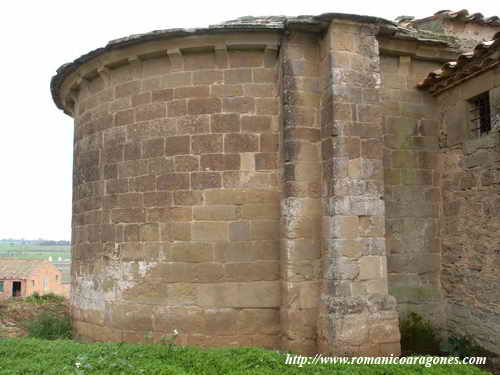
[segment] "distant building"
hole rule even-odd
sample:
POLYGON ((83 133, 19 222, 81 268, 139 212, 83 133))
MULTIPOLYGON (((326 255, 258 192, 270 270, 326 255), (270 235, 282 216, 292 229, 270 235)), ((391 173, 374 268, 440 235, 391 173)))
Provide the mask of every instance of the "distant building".
POLYGON ((15 297, 26 297, 32 295, 35 291, 40 294, 53 293, 66 296, 69 296, 69 285, 62 285, 62 273, 55 266, 43 259, 28 259, 0 258, 0 299, 15 297))

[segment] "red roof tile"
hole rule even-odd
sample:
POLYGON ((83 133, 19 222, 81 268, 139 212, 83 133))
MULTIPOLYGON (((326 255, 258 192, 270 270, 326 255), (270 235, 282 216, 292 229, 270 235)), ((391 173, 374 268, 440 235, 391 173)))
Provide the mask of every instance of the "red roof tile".
POLYGON ((463 9, 458 11, 443 10, 439 11, 434 14, 433 18, 443 18, 452 20, 457 21, 473 23, 483 24, 495 26, 500 26, 500 18, 497 16, 485 17, 480 13, 472 13, 471 15, 467 9, 463 9))
POLYGON ((419 88, 424 89, 433 93, 438 93, 482 72, 490 69, 494 66, 500 64, 500 32, 497 32, 491 41, 479 43, 472 52, 468 52, 460 55, 456 61, 449 62, 443 65, 442 68, 429 73, 427 77, 418 85, 419 88))
POLYGON ((497 16, 486 17, 480 13, 470 13, 465 9, 457 11, 445 10, 437 11, 434 15, 420 19, 414 19, 414 17, 408 16, 401 16, 396 19, 399 25, 405 27, 418 27, 419 24, 439 19, 444 19, 452 21, 467 23, 472 23, 489 26, 500 27, 500 18, 497 16))
POLYGON ((0 280, 5 279, 24 279, 29 278, 38 267, 49 262, 43 259, 27 259, 5 258, 0 258, 0 280))

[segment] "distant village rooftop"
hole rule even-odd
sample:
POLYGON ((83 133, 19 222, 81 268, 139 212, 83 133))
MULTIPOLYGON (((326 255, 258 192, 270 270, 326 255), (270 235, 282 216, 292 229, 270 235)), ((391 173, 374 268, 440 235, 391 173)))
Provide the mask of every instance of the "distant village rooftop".
POLYGON ((47 260, 43 259, 28 259, 6 258, 0 258, 0 279, 23 279, 31 277, 38 267, 45 264, 50 264, 47 260))

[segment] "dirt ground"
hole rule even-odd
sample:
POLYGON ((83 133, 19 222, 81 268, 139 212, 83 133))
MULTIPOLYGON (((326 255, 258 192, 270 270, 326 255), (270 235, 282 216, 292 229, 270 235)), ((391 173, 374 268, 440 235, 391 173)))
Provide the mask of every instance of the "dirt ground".
POLYGON ((34 318, 40 313, 44 311, 50 312, 62 316, 69 314, 69 305, 66 299, 59 301, 52 301, 34 302, 33 300, 17 298, 11 298, 13 299, 1 300, 0 303, 0 337, 19 337, 26 336, 26 332, 23 327, 23 323, 34 318))

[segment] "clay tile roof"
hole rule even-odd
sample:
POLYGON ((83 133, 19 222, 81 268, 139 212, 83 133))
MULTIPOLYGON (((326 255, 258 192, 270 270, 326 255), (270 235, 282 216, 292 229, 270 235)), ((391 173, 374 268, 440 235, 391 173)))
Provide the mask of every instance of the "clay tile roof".
POLYGON ((458 11, 442 10, 435 13, 433 18, 442 18, 457 21, 463 22, 476 23, 486 25, 496 26, 500 26, 500 19, 498 16, 484 17, 484 15, 480 13, 470 13, 467 9, 463 9, 458 11))
POLYGON ((5 279, 24 279, 29 278, 38 267, 49 262, 43 259, 26 259, 4 258, 0 258, 0 280, 5 279))
POLYGON ((477 75, 484 71, 488 70, 500 64, 500 32, 497 32, 491 41, 479 43, 472 52, 463 53, 455 61, 444 64, 441 69, 436 70, 430 73, 418 86, 420 88, 435 94, 454 86, 462 81, 477 75))
POLYGON ((414 16, 400 16, 395 19, 399 27, 419 27, 419 24, 423 24, 434 20, 443 19, 449 20, 453 22, 473 23, 486 26, 500 27, 500 18, 497 16, 486 17, 480 13, 470 13, 467 9, 457 11, 445 10, 438 11, 434 15, 416 20, 414 16))

